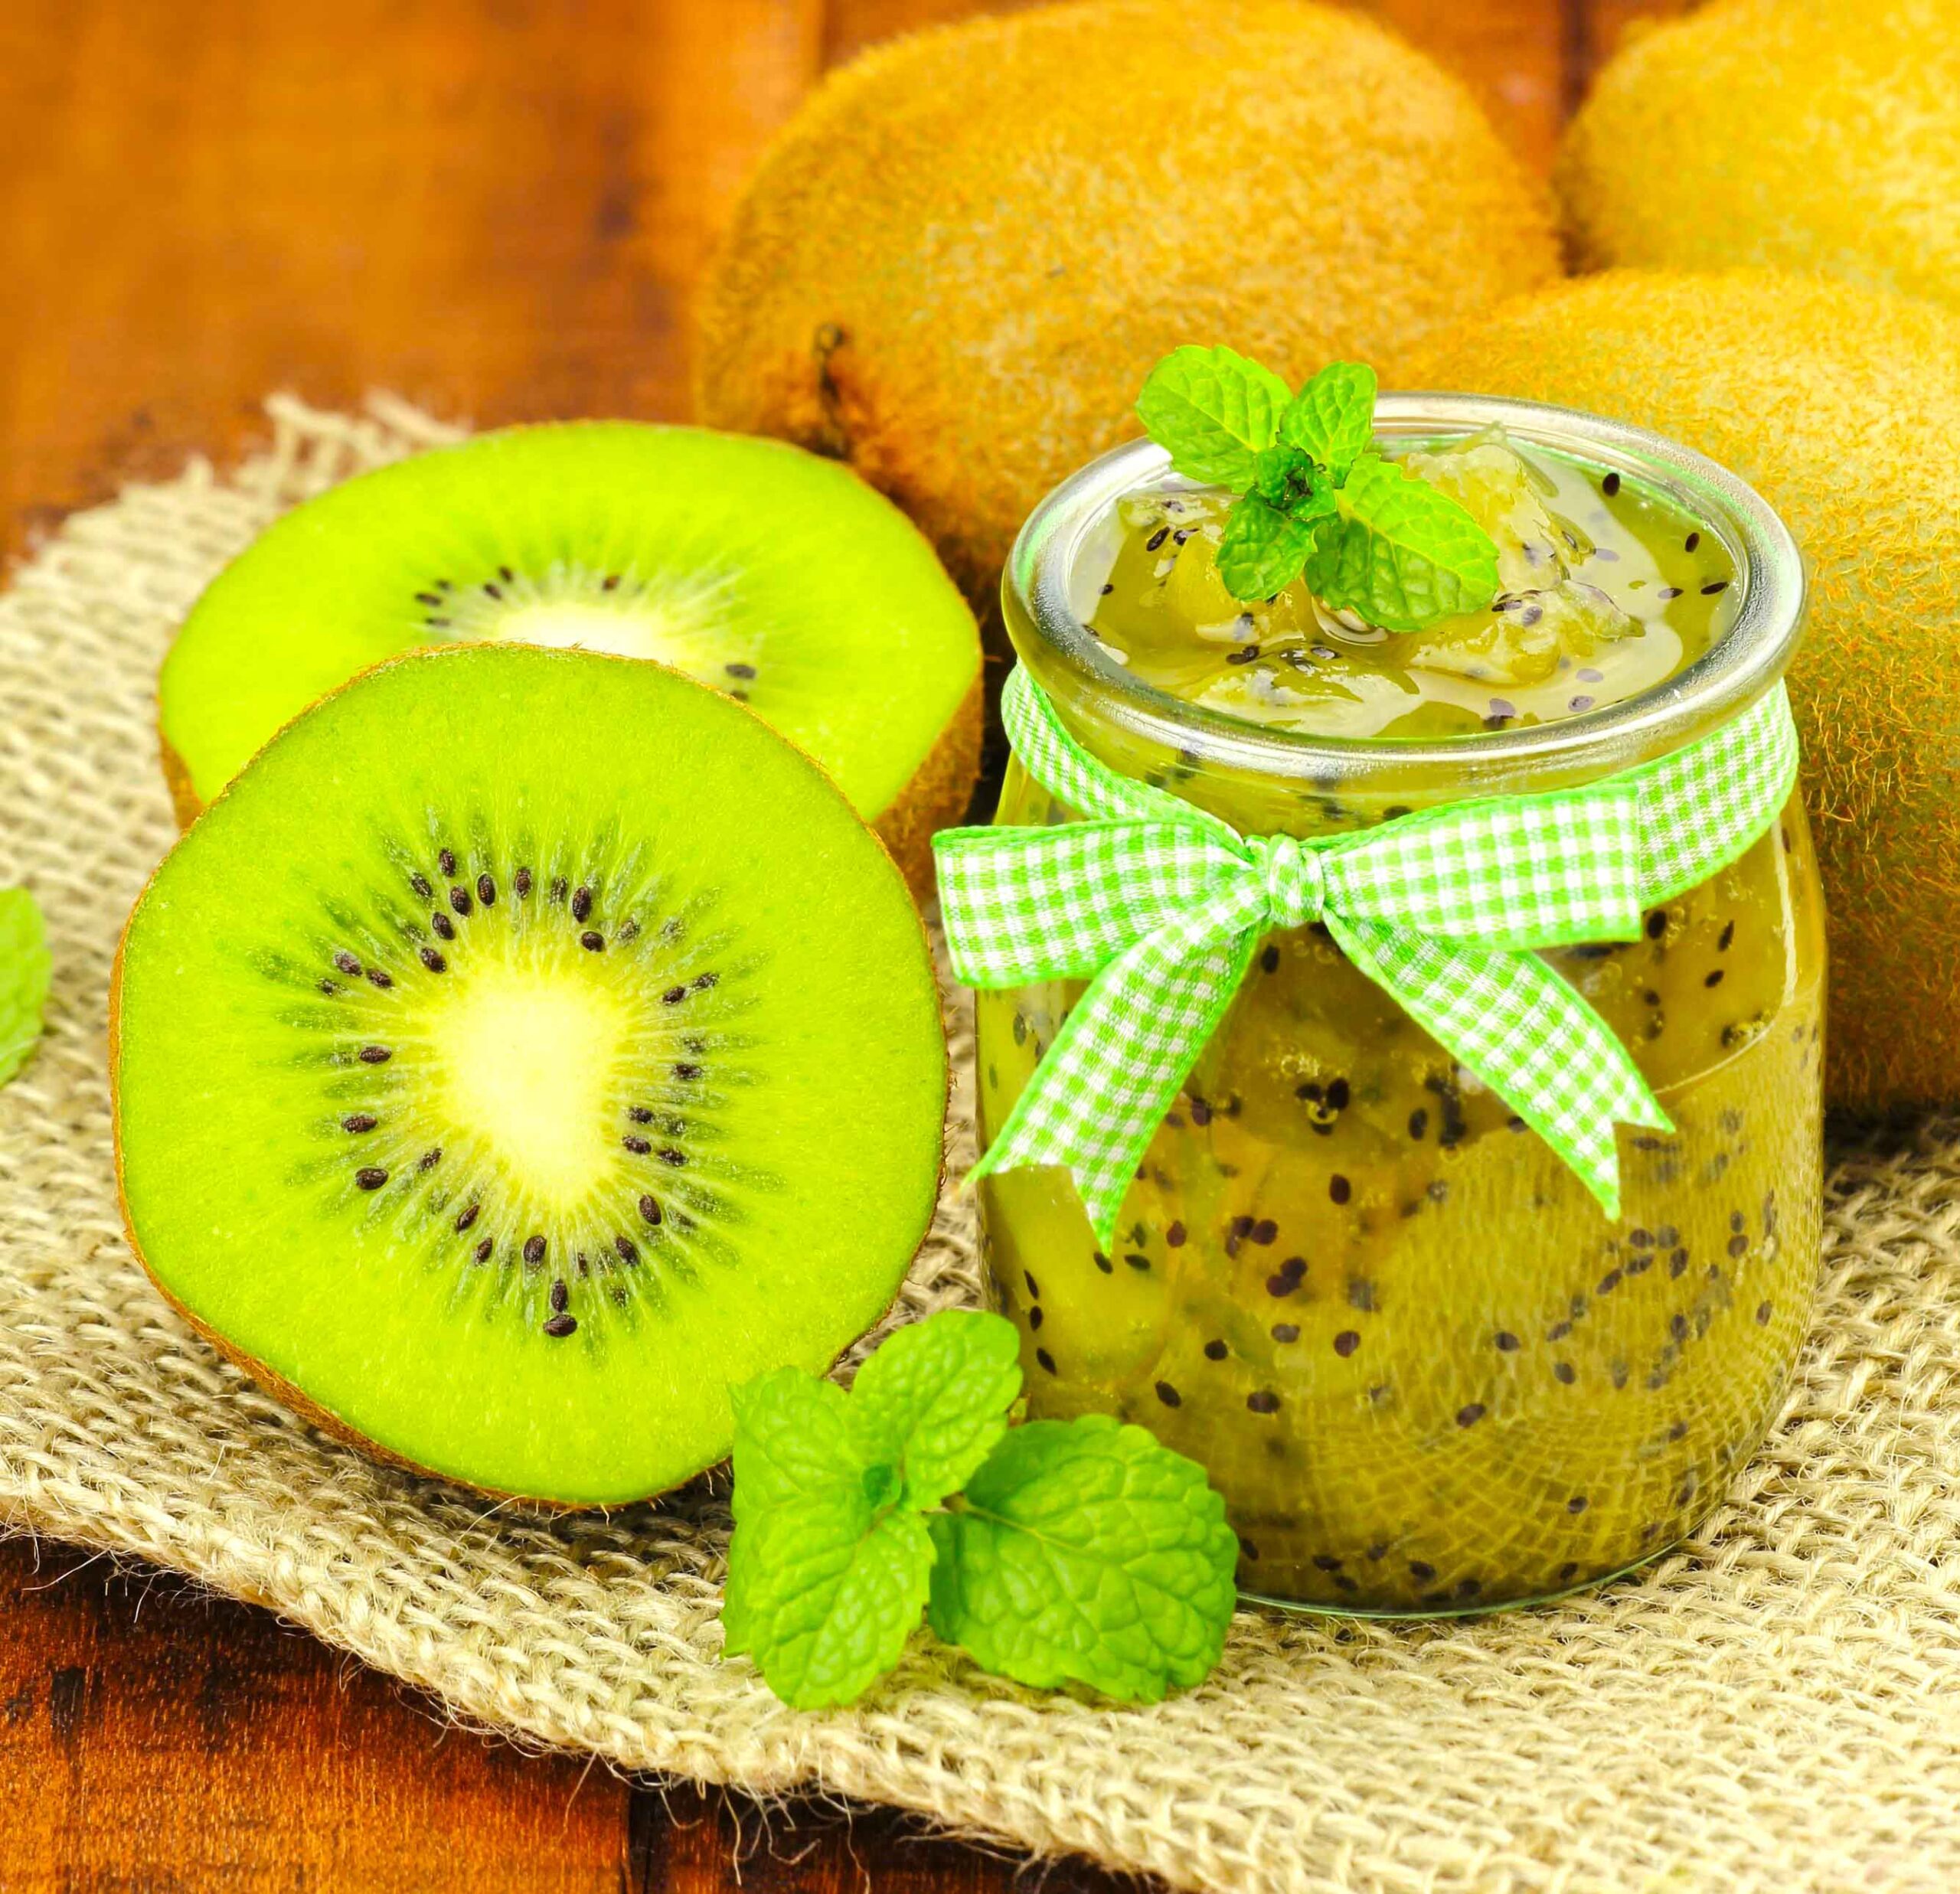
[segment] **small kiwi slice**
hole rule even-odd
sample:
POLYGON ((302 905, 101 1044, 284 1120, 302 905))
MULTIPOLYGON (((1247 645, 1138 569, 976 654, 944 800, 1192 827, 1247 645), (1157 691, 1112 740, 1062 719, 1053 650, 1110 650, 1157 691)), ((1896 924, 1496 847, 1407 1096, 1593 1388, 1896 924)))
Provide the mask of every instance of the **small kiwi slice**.
POLYGON ((119 1174, 130 1241, 165 1294, 227 1353, 320 1421, 400 1461, 486 1490, 572 1506, 625 1501, 667 1489, 725 1455, 732 1435, 727 1386, 778 1363, 822 1369, 888 1305, 933 1213, 948 1067, 932 968, 918 916, 884 851, 819 770, 746 710, 662 666, 580 652, 485 644, 422 652, 382 665, 331 697, 279 735, 176 845, 139 900, 123 937, 113 988, 111 1058, 119 1174))
POLYGON ((982 709, 978 636, 972 616, 925 540, 896 508, 843 466, 780 443, 688 428, 610 422, 547 424, 493 433, 358 476, 285 515, 219 575, 194 607, 162 666, 158 713, 165 767, 181 821, 188 823, 282 725, 358 671, 410 648, 463 640, 508 640, 660 659, 744 702, 820 763, 887 842, 916 892, 929 885, 930 832, 962 814, 977 772, 982 709))

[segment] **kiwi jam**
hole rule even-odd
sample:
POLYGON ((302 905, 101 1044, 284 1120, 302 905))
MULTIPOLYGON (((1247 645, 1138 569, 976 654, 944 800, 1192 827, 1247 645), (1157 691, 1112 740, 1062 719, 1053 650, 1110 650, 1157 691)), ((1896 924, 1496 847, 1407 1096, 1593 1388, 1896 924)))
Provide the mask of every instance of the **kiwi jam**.
MULTIPOLYGON (((1672 1135, 1620 1130, 1624 1215, 1612 1223, 1556 1155, 1313 927, 1272 933, 1147 1153, 1106 1251, 1061 1171, 1004 1173, 979 1187, 996 1301, 1019 1324, 1034 1412, 1118 1414, 1205 1465, 1241 1539, 1241 1585, 1273 1601, 1363 1613, 1459 1612, 1547 1596, 1622 1571, 1679 1541, 1713 1507, 1775 1416, 1810 1311, 1820 1232, 1821 908, 1807 826, 1795 798, 1758 842, 1697 889, 1647 914, 1640 939, 1547 953, 1630 1050, 1677 1128, 1672 1135)), ((1579 719, 1644 704, 1708 653, 1704 679, 1754 638, 1765 682, 1788 655, 1801 597, 1794 557, 1749 576, 1752 531, 1788 547, 1773 514, 1732 482, 1688 511, 1685 487, 1479 428, 1437 441, 1433 423, 1406 462, 1462 500, 1499 543, 1501 592, 1490 611, 1413 634, 1387 634, 1329 612, 1297 585, 1251 606, 1230 597, 1212 561, 1228 498, 1171 482, 1149 447, 1122 450, 1057 491, 1024 532, 1005 587, 1009 629, 1078 736, 1113 767, 1159 782, 1251 831, 1326 834, 1466 795, 1587 779, 1701 736, 1721 715, 1671 735, 1587 739, 1579 719), (1233 727, 1349 742, 1352 776, 1260 774, 1234 755, 1233 727), (1781 630, 1730 636, 1753 583, 1781 612, 1781 630), (1132 680, 1214 716, 1191 717, 1144 692, 1145 716, 1119 715, 1132 680), (1519 764, 1514 733, 1536 729, 1550 747, 1519 764)), ((995 1135, 1081 988, 1063 982, 976 995, 981 1135, 995 1135)), ((1038 825, 1072 818, 1014 766, 996 820, 1038 825)), ((1612 424, 1524 410, 1540 434, 1554 422, 1611 436, 1612 424)))

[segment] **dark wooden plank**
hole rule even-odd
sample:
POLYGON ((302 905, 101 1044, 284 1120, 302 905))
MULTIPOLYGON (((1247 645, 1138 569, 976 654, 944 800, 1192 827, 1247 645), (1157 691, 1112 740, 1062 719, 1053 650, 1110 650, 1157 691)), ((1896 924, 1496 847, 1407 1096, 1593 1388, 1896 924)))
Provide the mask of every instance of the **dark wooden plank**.
POLYGON ((611 1775, 567 1758, 536 1758, 439 1725, 397 1688, 255 1609, 207 1596, 169 1577, 123 1576, 80 1553, 14 1540, 0 1549, 0 1884, 11 1894, 59 1890, 357 1889, 455 1886, 479 1894, 617 1894, 627 1875, 629 1789, 611 1775))
POLYGON ((593 0, 582 6, 345 0, 328 8, 255 0, 7 0, 0 11, 0 520, 99 497, 122 472, 172 467, 193 447, 227 455, 255 430, 263 393, 280 387, 333 403, 387 385, 449 414, 490 421, 599 412, 675 416, 686 409, 685 305, 702 250, 758 147, 802 93, 821 57, 822 0, 593 0))

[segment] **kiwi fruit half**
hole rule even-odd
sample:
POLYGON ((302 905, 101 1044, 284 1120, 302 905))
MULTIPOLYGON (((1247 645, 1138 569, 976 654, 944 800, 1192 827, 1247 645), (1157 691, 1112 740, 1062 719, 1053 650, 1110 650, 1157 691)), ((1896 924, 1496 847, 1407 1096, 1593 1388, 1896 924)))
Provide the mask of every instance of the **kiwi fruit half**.
POLYGON ((733 217, 698 302, 697 412, 707 423, 783 437, 845 459, 922 524, 970 597, 987 608, 1014 531, 1049 487, 1102 451, 1140 432, 1132 405, 1148 368, 1179 343, 1225 340, 1298 382, 1338 357, 1368 360, 1395 386, 1413 351, 1459 318, 1553 279, 1559 268, 1549 194, 1528 179, 1468 95, 1426 58, 1354 12, 1285 0, 1091 0, 962 23, 879 46, 820 85, 766 155, 733 217))
POLYGON ((1750 481, 1785 518, 1803 547, 1810 576, 1810 624, 1789 675, 1805 746, 1804 779, 1827 890, 1831 973, 1826 1086, 1834 1103, 1880 1109, 1960 1099, 1960 937, 1952 922, 1960 893, 1960 498, 1949 444, 1960 433, 1960 315, 1932 304, 1817 278, 1743 270, 1707 276, 1613 271, 1518 303, 1440 345, 1423 369, 1424 385, 1534 398, 1628 420, 1698 449, 1750 481))
POLYGON ((1557 175, 1576 256, 1584 266, 1643 265, 1701 269, 1750 264, 1823 273, 1960 305, 1960 8, 1952 0, 1726 0, 1687 19, 1642 31, 1608 65, 1568 132, 1557 175))
POLYGON ((570 1506, 625 1501, 667 1489, 726 1455, 731 1440, 728 1385, 782 1363, 822 1369, 888 1306, 933 1213, 948 1069, 933 971, 919 916, 887 854, 821 772, 745 709, 661 666, 588 653, 479 644, 407 655, 360 678, 283 730, 179 841, 139 900, 114 977, 112 1057, 119 1174, 130 1241, 162 1288, 223 1350, 321 1422, 397 1459, 485 1490, 570 1506))
POLYGON ((971 614, 923 540, 900 512, 843 467, 774 442, 690 429, 622 423, 570 423, 495 432, 356 477, 279 520, 217 577, 197 603, 162 668, 158 710, 165 759, 181 820, 188 822, 282 724, 359 670, 408 649, 456 641, 510 640, 662 660, 748 705, 817 761, 885 841, 916 891, 929 885, 930 833, 963 814, 977 770, 982 711, 978 637, 971 614))

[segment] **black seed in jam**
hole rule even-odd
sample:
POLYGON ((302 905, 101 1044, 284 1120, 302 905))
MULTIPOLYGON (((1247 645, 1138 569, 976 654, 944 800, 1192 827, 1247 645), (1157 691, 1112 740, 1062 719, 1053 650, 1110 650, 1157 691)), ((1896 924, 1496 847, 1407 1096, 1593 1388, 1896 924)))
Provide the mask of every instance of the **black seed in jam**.
POLYGON ((1174 1408, 1181 1405, 1181 1397, 1176 1388, 1168 1382, 1159 1380, 1155 1384, 1155 1392, 1160 1402, 1166 1406, 1174 1408))
POLYGON ((1427 1582, 1436 1577, 1436 1569, 1427 1562, 1413 1559, 1409 1565, 1410 1575, 1420 1582, 1427 1582))
POLYGON ((448 915, 439 912, 432 913, 430 918, 432 928, 439 937, 446 941, 453 941, 456 937, 456 931, 453 923, 448 915))
POLYGON ((1037 1363, 1050 1376, 1055 1375, 1057 1372, 1055 1363, 1052 1357, 1045 1348, 1038 1348, 1035 1350, 1037 1363))
POLYGON ((433 886, 426 878, 418 871, 411 874, 410 879, 411 888, 421 899, 426 900, 433 898, 433 886))
POLYGON ((1420 1141, 1426 1134, 1428 1125, 1428 1114, 1426 1109, 1418 1107, 1410 1113, 1407 1125, 1408 1133, 1412 1140, 1420 1141))
POLYGON ((1269 1246, 1276 1241, 1278 1233, 1278 1226, 1276 1221, 1269 1218, 1259 1220, 1246 1233, 1252 1242, 1261 1246, 1269 1246))
POLYGON ((1554 1365, 1553 1371, 1555 1377, 1563 1385, 1572 1385, 1576 1380, 1576 1369, 1570 1363, 1561 1361, 1554 1365))
POLYGON ((1717 968, 1705 976, 1704 983, 1705 987, 1711 989, 1720 985, 1724 977, 1724 969, 1717 968))
POLYGON ((513 887, 515 894, 520 898, 528 897, 531 892, 534 885, 532 871, 528 867, 521 867, 516 870, 513 878, 513 887))
POLYGON ((1298 1324, 1282 1323, 1273 1325, 1270 1331, 1272 1339, 1278 1343, 1286 1344, 1296 1342, 1298 1339, 1301 1331, 1298 1324))
POLYGON ((652 1148, 649 1140, 632 1135, 626 1135, 622 1140, 623 1148, 635 1155, 645 1155, 651 1154, 652 1148))
POLYGON ((351 976, 358 977, 362 971, 361 965, 353 954, 341 950, 332 955, 333 964, 343 972, 351 976))
POLYGON ((582 923, 587 919, 590 913, 593 900, 593 891, 589 887, 582 885, 577 889, 571 899, 570 910, 573 919, 582 923))
POLYGON ((1672 586, 1661 588, 1656 596, 1661 599, 1671 601, 1683 596, 1684 588, 1672 586))
POLYGON ((1684 550, 1691 554, 1697 549, 1700 541, 1700 535, 1698 531, 1689 532, 1684 542, 1684 550))
POLYGON ((1665 910, 1658 909, 1649 913, 1645 923, 1645 932, 1649 939, 1657 940, 1661 938, 1666 932, 1668 923, 1665 910))
POLYGON ((1621 478, 1617 472, 1609 472, 1603 477, 1601 482, 1601 491, 1608 498, 1615 496, 1620 490, 1621 478))
POLYGON ((1508 1331, 1499 1331, 1494 1337, 1494 1345, 1501 1352, 1515 1352, 1520 1349, 1521 1344, 1517 1336, 1508 1331))
POLYGON ((368 968, 365 976, 371 983, 378 988, 384 990, 392 988, 394 983, 390 976, 380 968, 368 968))
POLYGON ((1337 1354, 1344 1358, 1353 1355, 1361 1345, 1361 1337, 1358 1332, 1351 1330, 1340 1331, 1334 1338, 1333 1345, 1337 1354))
POLYGON ((662 1161, 672 1167, 682 1167, 687 1162, 685 1154, 677 1148, 665 1146, 655 1153, 662 1161))
POLYGON ((534 1234, 527 1239, 522 1248, 523 1259, 528 1265, 536 1265, 542 1262, 546 1254, 546 1239, 541 1234, 534 1234))
POLYGON ((1243 1556, 1248 1563, 1256 1563, 1259 1559, 1259 1551, 1255 1543, 1241 1534, 1237 1540, 1243 1556))
POLYGON ((1718 951, 1726 952, 1732 945, 1736 930, 1736 922, 1731 919, 1724 926, 1718 939, 1717 945, 1718 951))
POLYGON ((651 1123, 655 1115, 648 1108, 636 1105, 628 1108, 627 1115, 631 1122, 643 1125, 651 1123))
POLYGON ((1093 1260, 1098 1270, 1106 1275, 1113 1274, 1114 1265, 1108 1256, 1099 1250, 1093 1253, 1093 1260))
POLYGON ((1684 1246, 1677 1248, 1671 1252, 1669 1259, 1669 1272, 1671 1278, 1677 1279, 1684 1273, 1688 1265, 1689 1252, 1684 1246))
POLYGON ((650 1194, 643 1194, 639 1198, 637 1207, 642 1219, 650 1226, 658 1226, 662 1222, 662 1213, 658 1202, 650 1194))
POLYGON ((387 1170, 377 1167, 368 1166, 358 1168, 354 1174, 354 1181, 362 1190, 372 1191, 380 1188, 387 1182, 389 1174, 387 1170))
POLYGON ((1194 1095, 1191 1099, 1190 1115, 1193 1123, 1200 1127, 1207 1125, 1212 1120, 1214 1115, 1212 1108, 1207 1102, 1194 1095))
POLYGON ((1038 1331, 1042 1326, 1044 1320, 1044 1313, 1037 1304, 1031 1307, 1027 1313, 1027 1322, 1031 1331, 1038 1331))
POLYGON ((1371 1279, 1356 1278, 1350 1280, 1347 1286, 1347 1298, 1351 1306, 1363 1312, 1373 1312, 1377 1306, 1374 1285, 1371 1279))
POLYGON ((480 1206, 472 1202, 459 1212, 454 1222, 454 1229, 459 1233, 467 1230, 476 1222, 480 1213, 480 1206))
POLYGON ((1455 1589, 1455 1597, 1459 1601, 1466 1601, 1478 1595, 1481 1589, 1481 1581, 1474 1577, 1467 1577, 1459 1581, 1455 1589))
POLYGON ((1771 1321, 1773 1312, 1772 1305, 1768 1300, 1759 1304, 1756 1311, 1756 1320, 1759 1325, 1767 1326, 1771 1321))
POLYGON ((1700 589, 1703 596, 1714 596, 1726 589, 1730 582, 1726 580, 1719 580, 1703 585, 1700 589))
POLYGON ((554 903, 562 903, 566 899, 568 884, 565 877, 554 877, 548 890, 548 899, 554 903))
POLYGON ((1568 1501, 1566 1508, 1569 1514, 1576 1515, 1586 1510, 1589 1503, 1585 1495, 1575 1495, 1568 1501))
POLYGON ((1739 1259, 1746 1254, 1749 1248, 1749 1239, 1746 1235, 1739 1233, 1730 1238, 1727 1246, 1727 1252, 1731 1258, 1739 1259))
POLYGON ((1146 540, 1145 550, 1148 551, 1156 551, 1168 537, 1171 529, 1166 525, 1161 527, 1146 540))
POLYGON ((543 1324, 543 1333, 556 1340, 567 1337, 576 1331, 577 1326, 577 1318, 568 1313, 560 1313, 552 1316, 543 1324))
POLYGON ((1609 1294, 1619 1286, 1622 1278, 1622 1271, 1619 1267, 1615 1267, 1606 1272, 1599 1281, 1596 1292, 1601 1295, 1609 1294))
POLYGON ((1482 1403, 1470 1403, 1459 1409, 1455 1419, 1459 1427, 1466 1429, 1474 1425, 1484 1416, 1487 1409, 1482 1403))
POLYGON ((487 908, 494 905, 495 899, 495 887, 492 877, 487 873, 479 876, 475 886, 477 899, 482 906, 487 908))
POLYGON ((1131 1252, 1124 1253, 1123 1259, 1124 1262, 1133 1269, 1146 1272, 1151 1267, 1148 1256, 1139 1252, 1131 1252))
POLYGON ((457 915, 466 916, 472 912, 473 904, 469 893, 461 887, 452 887, 449 890, 448 897, 449 906, 457 915))
POLYGON ((1674 1340, 1678 1342, 1687 1339, 1689 1331, 1689 1324, 1687 1318, 1684 1314, 1677 1313, 1671 1318, 1669 1326, 1670 1332, 1674 1340))
POLYGON ((358 1057, 361 1063, 374 1065, 387 1063, 392 1056, 390 1049, 377 1044, 371 1044, 361 1047, 358 1057))
POLYGON ((1249 1411, 1262 1415, 1270 1415, 1278 1412, 1281 1405, 1279 1395, 1270 1390, 1259 1390, 1247 1396, 1246 1405, 1249 1411))
POLYGON ((1557 1574, 1557 1582, 1568 1583, 1577 1576, 1579 1568, 1576 1563, 1568 1561, 1560 1566, 1557 1574))
POLYGON ((550 1307, 554 1312, 562 1313, 568 1306, 569 1294, 567 1286, 562 1279, 556 1279, 551 1285, 549 1293, 550 1307))
POLYGON ((675 985, 666 989, 661 996, 663 1003, 670 1006, 678 1004, 686 998, 688 990, 684 985, 675 985))
POLYGON ((1023 1272, 1024 1280, 1031 1297, 1037 1300, 1040 1298, 1040 1292, 1038 1285, 1031 1272, 1024 1269, 1023 1272))
POLYGON ((479 1264, 488 1262, 494 1249, 494 1239, 486 1237, 478 1244, 473 1253, 473 1260, 479 1264))
POLYGON ((1263 970, 1269 975, 1276 971, 1280 964, 1280 956, 1277 947, 1269 945, 1263 950, 1260 962, 1263 970))
POLYGON ((435 1147, 424 1152, 417 1161, 417 1170, 424 1172, 432 1168, 440 1161, 442 1152, 440 1147, 435 1147))
POLYGON ((604 937, 596 931, 587 930, 580 934, 579 939, 581 947, 589 952, 596 952, 603 950, 606 944, 604 937))
POLYGON ((1187 1239, 1187 1233, 1185 1226, 1181 1221, 1174 1221, 1168 1226, 1165 1233, 1165 1241, 1168 1247, 1174 1248, 1182 1246, 1187 1239))
POLYGON ((1351 1181, 1344 1174, 1334 1174, 1329 1179, 1329 1193, 1331 1200, 1338 1205, 1344 1205, 1351 1200, 1352 1192, 1351 1181))
POLYGON ((418 957, 426 969, 435 974, 446 971, 447 965, 445 957, 437 950, 425 945, 418 950, 418 957))
POLYGON ((446 847, 439 851, 438 864, 439 873, 446 877, 453 875, 456 869, 456 859, 452 851, 446 847))
POLYGON ((356 1113, 343 1118, 341 1128, 347 1132, 358 1134, 368 1132, 375 1128, 378 1121, 373 1114, 356 1113))
POLYGON ((640 1259, 640 1252, 632 1240, 622 1233, 615 1234, 613 1245, 616 1252, 622 1262, 629 1264, 637 1263, 640 1259))
POLYGON ((1336 1078, 1329 1083, 1326 1092, 1326 1102, 1329 1107, 1337 1112, 1346 1109, 1350 1102, 1351 1092, 1349 1081, 1344 1076, 1336 1078))
POLYGON ((1208 1360, 1217 1361, 1226 1360, 1228 1352, 1227 1344, 1221 1339, 1214 1339, 1206 1343, 1203 1352, 1208 1360))

